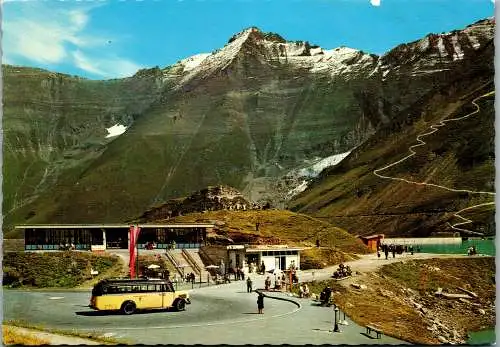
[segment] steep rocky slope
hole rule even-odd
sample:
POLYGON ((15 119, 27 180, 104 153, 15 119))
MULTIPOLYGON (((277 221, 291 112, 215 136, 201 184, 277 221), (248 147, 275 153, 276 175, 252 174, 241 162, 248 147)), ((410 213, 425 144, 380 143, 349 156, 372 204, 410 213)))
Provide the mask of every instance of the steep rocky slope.
POLYGON ((185 198, 179 198, 170 200, 163 204, 155 206, 144 213, 136 220, 139 222, 144 222, 162 220, 176 217, 191 213, 224 210, 246 210, 257 209, 260 207, 246 200, 240 192, 233 188, 225 186, 214 186, 198 191, 185 198))
POLYGON ((488 204, 494 201, 494 95, 493 37, 494 22, 486 19, 462 31, 439 35, 430 35, 422 40, 398 47, 381 58, 377 70, 382 76, 379 89, 388 121, 367 141, 356 149, 336 167, 326 170, 309 189, 289 204, 292 209, 322 217, 354 233, 367 234, 378 232, 393 235, 423 236, 436 232, 462 232, 466 229, 475 232, 494 233, 494 204, 488 204), (457 211, 481 204, 460 214, 465 220, 456 216, 457 211), (410 147, 419 143, 423 146, 412 147, 416 154, 411 156, 410 147), (445 119, 457 119, 434 127, 445 119), (473 223, 457 225, 471 219, 473 223), (433 89, 424 87, 433 84, 433 89))
MULTIPOLYGON (((414 135, 445 112, 450 115, 469 104, 472 97, 464 97, 492 77, 493 21, 485 20, 462 30, 443 35, 430 35, 420 41, 399 46, 381 57, 344 47, 326 50, 306 42, 289 42, 278 35, 249 28, 233 36, 224 47, 211 53, 190 57, 164 69, 156 68, 140 71, 132 78, 108 81, 91 81, 34 69, 4 66, 5 95, 4 128, 4 224, 7 229, 14 223, 67 222, 119 222, 139 216, 150 207, 209 186, 223 184, 235 187, 250 201, 282 204, 296 191, 297 172, 322 158, 351 153, 334 170, 323 174, 316 184, 291 204, 292 208, 327 218, 363 214, 395 214, 391 206, 401 204, 392 194, 366 195, 367 188, 382 191, 389 182, 373 176, 370 172, 403 154, 414 135), (128 126, 121 136, 107 138, 104 130, 115 124, 128 126), (365 198, 357 198, 360 190, 365 198)), ((457 167, 453 174, 481 172, 479 176, 490 177, 491 169, 483 155, 472 171, 457 167)), ((470 142, 461 149, 467 159, 478 144, 470 142)), ((427 212, 426 203, 416 199, 414 209, 427 212)), ((442 204, 448 208, 456 197, 448 195, 442 204)), ((475 132, 469 128, 471 138, 477 138, 475 132)), ((347 223, 345 229, 352 229, 353 224, 347 223)), ((487 145, 481 152, 490 153, 487 145)))
POLYGON ((253 27, 233 36, 225 47, 211 54, 203 54, 183 60, 168 68, 142 71, 131 79, 97 82, 57 75, 57 85, 51 73, 32 69, 21 69, 34 77, 18 76, 14 67, 7 67, 4 72, 7 92, 5 96, 6 114, 4 127, 10 131, 14 117, 23 122, 6 140, 6 162, 8 166, 5 186, 12 198, 5 200, 6 222, 48 222, 119 221, 138 215, 150 206, 210 185, 227 184, 241 190, 252 200, 273 199, 273 192, 266 192, 266 187, 278 177, 312 157, 323 157, 350 149, 364 140, 374 131, 373 120, 366 119, 361 92, 363 80, 375 67, 377 57, 347 48, 325 51, 306 42, 286 42, 277 35, 265 34, 253 27), (79 135, 55 157, 43 157, 37 148, 51 148, 52 137, 63 143, 71 130, 79 135), (111 141, 104 138, 104 128, 119 122, 129 127, 127 131, 111 141), (50 113, 39 126, 39 133, 32 134, 26 124, 36 124, 31 116, 34 112, 40 118, 50 113), (33 160, 14 162, 15 151, 24 151, 40 164, 30 165, 33 160), (51 92, 53 98, 45 98, 46 109, 38 111, 33 103, 51 92), (43 175, 59 160, 63 162, 50 180, 43 175), (25 143, 32 138, 38 145, 34 149, 25 143), (87 147, 88 137, 94 139, 96 146, 87 147), (59 124, 59 128, 50 127, 51 122, 59 124), (63 101, 67 107, 58 108, 63 101), (24 105, 16 111, 16 104, 24 105), (46 182, 47 189, 39 189, 46 182))

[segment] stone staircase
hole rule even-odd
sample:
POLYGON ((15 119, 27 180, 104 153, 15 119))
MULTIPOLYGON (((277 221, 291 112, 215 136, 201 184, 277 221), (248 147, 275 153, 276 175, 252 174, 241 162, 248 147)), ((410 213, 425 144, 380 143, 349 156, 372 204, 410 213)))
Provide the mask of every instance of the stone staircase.
POLYGON ((191 272, 195 273, 195 275, 199 276, 185 257, 181 249, 176 249, 174 250, 168 250, 165 254, 167 258, 177 270, 179 274, 183 277, 187 274, 191 273, 191 272))
POLYGON ((209 274, 209 272, 205 269, 205 265, 202 260, 199 253, 198 249, 183 249, 183 254, 190 264, 195 270, 195 274, 199 276, 201 276, 202 282, 207 281, 209 274))

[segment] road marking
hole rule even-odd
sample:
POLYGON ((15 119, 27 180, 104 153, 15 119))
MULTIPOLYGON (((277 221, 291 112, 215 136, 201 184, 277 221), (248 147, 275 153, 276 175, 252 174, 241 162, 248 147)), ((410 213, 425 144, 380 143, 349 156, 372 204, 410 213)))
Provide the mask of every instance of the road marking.
MULTIPOLYGON (((278 318, 293 314, 300 310, 302 308, 301 306, 296 308, 292 311, 281 314, 273 315, 260 318, 246 319, 238 320, 223 322, 203 323, 197 324, 191 324, 172 326, 159 326, 137 327, 99 327, 103 330, 107 329, 116 330, 133 330, 156 329, 168 329, 187 328, 202 327, 211 326, 226 325, 251 322, 274 318, 278 318)), ((96 328, 87 328, 83 329, 77 329, 82 331, 87 330, 93 330, 96 328)))
MULTIPOLYGON (((418 143, 409 147, 410 154, 399 160, 383 167, 373 171, 373 174, 380 178, 404 182, 417 185, 430 186, 443 189, 454 192, 465 192, 471 194, 478 194, 495 196, 496 192, 474 191, 463 189, 456 189, 431 183, 423 182, 411 181, 403 178, 387 176, 378 173, 401 163, 416 155, 415 148, 426 145, 426 142, 421 139, 436 132, 448 122, 463 120, 480 112, 480 106, 475 102, 484 97, 490 96, 495 94, 494 90, 473 99, 472 103, 476 108, 476 110, 466 115, 461 117, 441 120, 438 124, 434 124, 430 126, 432 130, 418 135, 416 139, 418 143)), ((488 202, 475 205, 465 208, 455 213, 454 216, 459 218, 463 221, 452 225, 448 223, 451 228, 457 230, 472 233, 479 233, 466 229, 456 227, 458 226, 473 223, 473 221, 464 217, 460 216, 461 212, 483 206, 496 204, 493 202, 488 202)))
POLYGON ((63 297, 49 297, 49 300, 59 300, 65 298, 63 297))

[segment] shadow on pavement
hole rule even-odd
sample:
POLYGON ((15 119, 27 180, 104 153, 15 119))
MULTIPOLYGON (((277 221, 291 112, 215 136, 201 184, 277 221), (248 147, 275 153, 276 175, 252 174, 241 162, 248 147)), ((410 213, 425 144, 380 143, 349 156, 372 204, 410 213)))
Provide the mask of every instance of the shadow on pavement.
POLYGON ((257 312, 244 312, 246 313, 242 313, 245 314, 260 314, 257 312))
POLYGON ((313 328, 312 330, 314 331, 323 332, 330 333, 333 331, 328 329, 313 328))
MULTIPOLYGON (((105 316, 120 315, 127 316, 120 313, 122 312, 116 311, 79 311, 74 313, 77 315, 82 316, 105 316)), ((146 310, 142 311, 138 310, 131 316, 135 315, 152 314, 158 313, 173 312, 177 312, 176 310, 172 309, 159 309, 157 310, 146 310)))
POLYGON ((360 334, 365 336, 366 337, 370 338, 371 339, 376 339, 376 337, 370 335, 364 332, 361 332, 360 334))

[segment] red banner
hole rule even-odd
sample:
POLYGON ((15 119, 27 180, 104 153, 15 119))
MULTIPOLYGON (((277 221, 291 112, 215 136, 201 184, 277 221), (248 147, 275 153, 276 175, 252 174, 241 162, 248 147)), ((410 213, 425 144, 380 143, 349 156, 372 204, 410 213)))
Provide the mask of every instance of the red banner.
POLYGON ((129 233, 130 237, 129 250, 129 259, 130 259, 129 263, 130 279, 135 278, 136 264, 136 244, 138 240, 140 229, 138 226, 130 226, 129 233))

